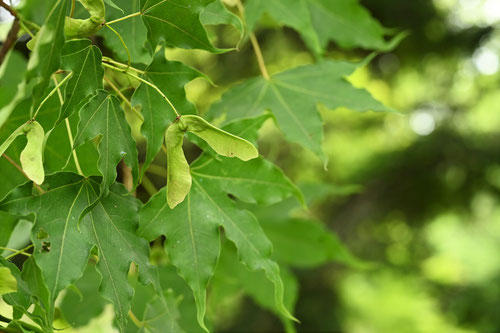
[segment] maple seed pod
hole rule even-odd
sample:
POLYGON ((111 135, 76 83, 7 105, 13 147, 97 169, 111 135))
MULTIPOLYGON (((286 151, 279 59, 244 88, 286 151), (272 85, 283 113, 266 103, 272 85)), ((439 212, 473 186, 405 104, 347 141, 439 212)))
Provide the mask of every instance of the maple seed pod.
POLYGON ((99 31, 102 27, 105 20, 105 6, 103 0, 78 0, 89 13, 90 17, 87 19, 75 19, 70 17, 66 17, 65 24, 65 34, 67 39, 80 38, 87 37, 93 35, 99 31))
MULTIPOLYGON (((94 35, 101 29, 105 20, 105 6, 103 0, 78 0, 89 13, 90 17, 86 19, 77 19, 69 17, 69 16, 65 18, 65 27, 64 31, 67 40, 71 39, 88 37, 94 35)), ((28 50, 33 50, 39 35, 39 33, 27 43, 28 50)))
POLYGON ((174 122, 168 127, 165 137, 167 150, 167 203, 172 209, 184 200, 190 190, 192 182, 189 165, 186 160, 182 147, 184 134, 188 131, 196 135, 205 141, 220 155, 228 157, 236 157, 244 161, 258 157, 258 151, 251 143, 246 140, 222 130, 212 125, 202 118, 194 115, 184 115, 176 118, 174 122))
POLYGON ((244 139, 222 130, 212 125, 202 118, 194 115, 185 115, 178 120, 186 127, 187 131, 191 132, 205 141, 209 144, 211 148, 215 150, 217 154, 228 157, 236 157, 244 161, 247 161, 258 157, 258 152, 254 145, 248 141, 244 139))
POLYGON ((38 122, 34 121, 30 124, 30 129, 27 133, 27 143, 20 156, 21 165, 23 170, 30 180, 34 181, 36 184, 41 185, 43 182, 45 177, 43 165, 43 157, 44 131, 41 125, 38 122))
POLYGON ((190 190, 192 182, 189 165, 185 157, 182 147, 185 130, 179 122, 175 121, 168 128, 166 132, 165 137, 167 152, 167 202, 170 208, 172 209, 184 200, 190 190))

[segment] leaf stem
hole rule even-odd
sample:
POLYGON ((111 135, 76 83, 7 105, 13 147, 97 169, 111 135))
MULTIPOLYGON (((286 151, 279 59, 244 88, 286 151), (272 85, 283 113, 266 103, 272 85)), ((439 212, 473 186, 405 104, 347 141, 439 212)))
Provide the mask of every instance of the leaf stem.
MULTIPOLYGON (((267 80, 271 79, 270 78, 264 59, 261 49, 255 34, 252 32, 250 32, 249 35, 250 40, 254 50, 254 52, 256 56, 259 68, 263 77, 267 80)), ((245 10, 241 0, 236 0, 236 5, 240 14, 242 20, 246 30, 245 10)))
POLYGON ((25 19, 24 18, 20 18, 20 21, 30 27, 37 31, 37 32, 41 29, 40 26, 33 22, 25 19))
MULTIPOLYGON (((4 152, 3 156, 6 160, 18 170, 23 176, 29 180, 31 180, 30 179, 19 165, 7 155, 4 152)), ((37 189, 40 194, 42 194, 46 192, 37 184, 33 182, 34 187, 37 189)))
POLYGON ((162 177, 165 176, 166 171, 164 167, 158 165, 151 163, 153 164, 150 164, 147 171, 148 173, 162 177))
MULTIPOLYGON (((148 195, 152 196, 158 192, 158 190, 149 178, 145 175, 143 175, 142 182, 142 186, 147 193, 148 193, 148 195)), ((163 174, 162 176, 164 176, 163 174)))
POLYGON ((57 84, 54 88, 45 98, 40 104, 32 117, 34 119, 35 119, 42 106, 44 105, 51 96, 57 92, 62 85, 72 77, 73 73, 72 72, 66 76, 62 81, 57 84))
POLYGON ((157 86, 150 82, 139 77, 138 76, 127 71, 103 62, 103 66, 108 68, 125 74, 147 85, 148 85, 157 91, 160 95, 170 106, 178 118, 179 116, 180 118, 180 114, 172 103, 168 98, 157 86))
POLYGON ((127 54, 128 59, 127 61, 127 65, 126 69, 130 68, 131 62, 131 55, 129 50, 125 42, 119 32, 117 31, 108 24, 110 23, 104 23, 104 25, 112 31, 119 39, 124 47, 125 50, 127 54))
MULTIPOLYGON (((65 118, 65 123, 66 125, 69 142, 72 150, 72 154, 78 174, 82 176, 84 175, 79 163, 78 157, 76 151, 76 149, 73 149, 74 145, 74 142, 70 123, 68 118, 65 118)), ((64 104, 64 100, 61 92, 59 88, 57 90, 61 106, 64 104)), ((57 87, 58 83, 58 82, 54 74, 53 76, 53 80, 57 87)))
MULTIPOLYGON (((108 57, 104 56, 102 58, 103 61, 114 65, 117 66, 126 68, 127 66, 127 65, 114 60, 108 57)), ((141 74, 145 74, 145 72, 136 68, 132 67, 133 66, 128 66, 128 70, 129 69, 136 72, 141 74)))
POLYGON ((30 249, 35 245, 33 244, 31 244, 20 250, 15 250, 15 252, 5 257, 7 260, 16 256, 19 254, 22 254, 28 256, 28 257, 32 255, 26 252, 26 251, 30 249))
POLYGON ((267 80, 271 79, 267 70, 261 50, 260 46, 256 37, 254 33, 250 33, 250 38, 258 63, 261 72, 263 77, 267 80))
POLYGON ((109 85, 117 94, 127 105, 142 122, 144 122, 144 118, 142 114, 135 108, 133 107, 131 103, 123 94, 119 89, 110 79, 105 76, 104 75, 104 79, 109 85))
MULTIPOLYGON (((19 320, 16 321, 16 322, 25 329, 29 331, 32 331, 38 333, 43 333, 43 331, 39 328, 35 326, 19 320)), ((9 323, 13 321, 13 320, 3 316, 4 315, 0 315, 0 321, 2 322, 9 323)))
POLYGON ((132 321, 138 328, 142 328, 144 325, 144 323, 139 320, 134 314, 131 310, 129 310, 128 315, 132 321))
POLYGON ((106 23, 108 24, 113 24, 127 19, 142 15, 144 13, 140 12, 137 12, 132 14, 113 20, 109 22, 106 23))
POLYGON ((34 38, 34 34, 31 31, 25 24, 21 19, 20 24, 23 29, 24 30, 29 34, 31 38, 34 38))
POLYGON ((14 255, 21 254, 22 254, 29 257, 30 256, 32 255, 28 253, 23 251, 24 250, 18 250, 6 247, 1 247, 0 245, 0 250, 4 250, 8 251, 13 252, 14 255))
POLYGON ((71 10, 70 13, 70 17, 73 18, 76 5, 76 0, 72 0, 71 10))

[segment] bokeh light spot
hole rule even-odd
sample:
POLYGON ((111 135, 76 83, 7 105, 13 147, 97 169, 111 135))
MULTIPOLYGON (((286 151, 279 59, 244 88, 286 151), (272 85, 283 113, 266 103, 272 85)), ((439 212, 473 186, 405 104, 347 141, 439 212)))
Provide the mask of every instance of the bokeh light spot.
POLYGON ((410 120, 410 126, 413 131, 417 134, 423 136, 428 135, 433 132, 436 126, 436 122, 433 115, 426 111, 416 111, 411 115, 410 120))

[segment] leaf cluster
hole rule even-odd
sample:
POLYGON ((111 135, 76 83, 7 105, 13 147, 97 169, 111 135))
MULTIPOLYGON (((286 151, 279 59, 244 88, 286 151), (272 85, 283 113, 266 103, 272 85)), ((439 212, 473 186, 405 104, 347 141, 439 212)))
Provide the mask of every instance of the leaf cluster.
POLYGON ((260 127, 267 121, 274 121, 287 140, 312 151, 326 163, 327 159, 322 149, 323 123, 316 106, 320 103, 332 109, 342 106, 359 111, 391 111, 364 90, 353 87, 345 78, 366 62, 350 62, 325 56, 331 41, 343 48, 360 48, 381 51, 393 48, 401 36, 386 40, 388 33, 356 0, 253 0, 229 2, 218 0, 49 0, 41 2, 27 0, 14 11, 22 25, 21 32, 31 35, 29 60, 25 64, 12 49, 0 68, 0 85, 13 91, 0 97, 0 165, 5 181, 0 182, 0 211, 5 217, 0 224, 2 249, 6 249, 10 236, 17 225, 25 220, 32 224, 28 248, 0 259, 0 293, 13 310, 12 318, 5 318, 5 330, 53 332, 62 321, 78 327, 85 324, 109 303, 113 305, 116 326, 122 331, 158 332, 211 331, 215 322, 206 320, 207 308, 218 298, 242 290, 263 307, 277 314, 287 331, 294 331, 293 310, 299 288, 291 267, 313 267, 334 260, 354 265, 359 264, 327 229, 309 217, 290 217, 292 209, 304 210, 307 204, 300 189, 271 161, 258 154, 257 143, 260 127), (166 58, 165 48, 197 49, 216 54, 236 51, 237 45, 231 48, 217 46, 210 28, 223 25, 238 32, 240 45, 252 43, 261 74, 230 87, 203 117, 186 97, 185 85, 197 78, 211 79, 193 67, 166 58), (268 73, 255 32, 263 18, 297 30, 317 62, 278 73, 268 73), (151 189, 148 173, 159 166, 152 163, 165 153, 167 162, 161 169, 167 184, 165 188, 150 190, 150 199, 144 204, 135 197, 138 186, 151 189), (186 138, 201 149, 201 154, 189 164, 184 152, 186 138), (21 266, 14 265, 11 260, 21 254, 29 257, 21 266), (266 210, 280 213, 270 219, 262 212, 266 210), (81 302, 92 302, 91 309, 82 310, 81 302), (12 73, 22 71, 14 85, 12 73), (23 315, 33 320, 34 326, 22 320, 23 315), (62 291, 66 291, 61 303, 55 303, 62 291), (138 148, 145 139, 144 155, 138 148))

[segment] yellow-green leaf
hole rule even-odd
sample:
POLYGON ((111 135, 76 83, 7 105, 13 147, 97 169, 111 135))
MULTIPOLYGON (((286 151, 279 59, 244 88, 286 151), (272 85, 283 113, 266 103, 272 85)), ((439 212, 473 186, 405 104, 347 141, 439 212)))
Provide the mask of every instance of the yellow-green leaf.
POLYGON ((43 153, 44 131, 41 125, 34 120, 29 126, 27 134, 27 144, 23 151, 21 152, 20 159, 23 171, 25 172, 29 179, 39 185, 43 183, 45 176, 43 165, 43 153))
POLYGON ((17 282, 15 278, 11 273, 10 269, 6 267, 0 267, 0 295, 6 294, 17 291, 17 282))
POLYGON ((173 208, 183 201, 186 196, 189 192, 191 187, 191 178, 189 165, 184 155, 182 147, 184 134, 186 132, 181 128, 179 120, 168 127, 165 137, 167 150, 167 201, 170 208, 173 208))
POLYGON ((194 115, 185 115, 180 118, 180 123, 190 132, 196 135, 205 141, 219 154, 228 157, 236 157, 244 161, 246 161, 258 157, 258 150, 248 141, 239 137, 222 130, 212 125, 202 118, 194 115))

